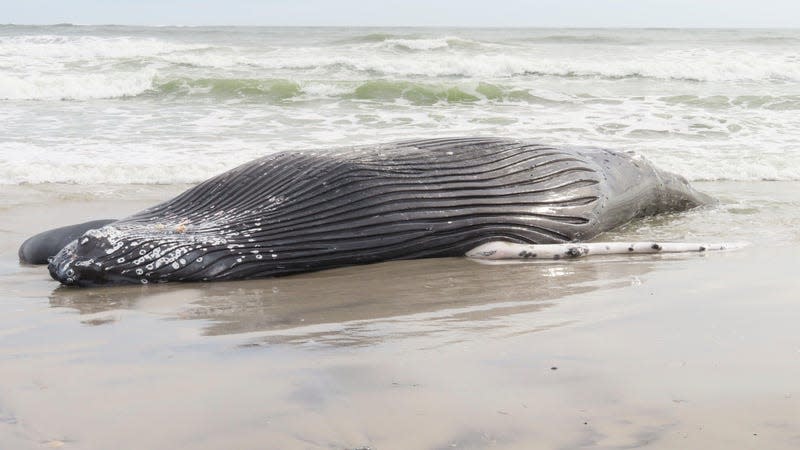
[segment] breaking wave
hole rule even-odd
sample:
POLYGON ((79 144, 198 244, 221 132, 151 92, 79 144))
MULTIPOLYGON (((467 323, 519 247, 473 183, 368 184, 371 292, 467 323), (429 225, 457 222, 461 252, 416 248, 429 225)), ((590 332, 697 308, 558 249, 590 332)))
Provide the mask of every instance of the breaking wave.
POLYGON ((639 151, 661 166, 696 180, 800 180, 800 153, 796 133, 800 108, 800 32, 789 30, 497 30, 465 29, 284 29, 224 27, 0 26, 0 184, 40 183, 115 184, 194 183, 272 150, 314 148, 419 137, 480 135, 529 138, 552 144, 584 144, 639 151))

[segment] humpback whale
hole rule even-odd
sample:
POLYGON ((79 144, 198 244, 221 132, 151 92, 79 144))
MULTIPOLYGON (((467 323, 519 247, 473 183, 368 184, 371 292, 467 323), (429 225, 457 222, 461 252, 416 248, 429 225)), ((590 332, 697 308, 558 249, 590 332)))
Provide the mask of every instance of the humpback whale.
POLYGON ((515 244, 553 244, 585 241, 638 217, 670 211, 681 211, 707 203, 711 198, 693 189, 682 176, 659 170, 641 156, 599 148, 551 146, 522 140, 477 137, 426 139, 342 148, 272 153, 232 169, 199 184, 172 199, 128 217, 88 230, 57 251, 48 264, 51 276, 65 285, 91 286, 100 284, 227 280, 277 276, 351 265, 403 259, 460 256, 479 246, 500 241, 515 244))

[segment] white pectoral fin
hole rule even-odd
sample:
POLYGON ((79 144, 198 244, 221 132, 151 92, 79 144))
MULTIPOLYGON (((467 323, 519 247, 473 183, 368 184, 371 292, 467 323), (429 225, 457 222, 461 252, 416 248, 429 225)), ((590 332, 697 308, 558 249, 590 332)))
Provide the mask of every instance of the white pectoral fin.
POLYGON ((521 244, 504 241, 493 241, 479 246, 467 252, 465 256, 476 259, 491 260, 567 259, 594 255, 675 253, 714 251, 740 249, 750 244, 747 242, 715 243, 684 243, 662 242, 636 242, 632 243, 618 242, 569 243, 559 244, 521 244))

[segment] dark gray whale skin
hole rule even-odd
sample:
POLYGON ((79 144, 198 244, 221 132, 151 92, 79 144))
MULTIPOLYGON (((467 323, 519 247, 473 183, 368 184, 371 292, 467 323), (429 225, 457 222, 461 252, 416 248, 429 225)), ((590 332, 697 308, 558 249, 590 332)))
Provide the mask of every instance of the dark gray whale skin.
POLYGON ((27 264, 47 264, 49 259, 54 256, 63 248, 72 241, 76 239, 90 229, 100 228, 117 220, 111 219, 104 219, 102 220, 95 220, 78 224, 61 227, 40 233, 29 238, 22 243, 18 251, 18 255, 20 262, 27 264))
POLYGON ((48 266, 53 278, 67 285, 89 286, 98 284, 225 280, 275 276, 391 260, 459 256, 481 244, 497 240, 525 243, 557 243, 586 240, 640 216, 693 208, 711 199, 691 188, 683 177, 658 170, 642 157, 598 148, 556 147, 516 140, 488 138, 418 140, 338 149, 276 153, 254 160, 206 181, 168 201, 98 229, 88 231, 57 253, 48 266))

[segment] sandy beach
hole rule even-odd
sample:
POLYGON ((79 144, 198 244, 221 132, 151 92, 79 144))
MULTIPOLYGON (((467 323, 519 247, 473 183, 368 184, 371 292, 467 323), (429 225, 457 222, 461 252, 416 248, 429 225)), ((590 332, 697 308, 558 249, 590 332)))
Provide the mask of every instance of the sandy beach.
POLYGON ((700 188, 721 198, 721 204, 698 211, 638 221, 604 238, 615 240, 657 238, 753 241, 755 245, 739 251, 701 255, 590 258, 572 262, 487 265, 457 258, 386 263, 275 279, 234 282, 83 289, 59 287, 42 267, 19 266, 15 248, 26 236, 46 228, 98 217, 121 217, 179 192, 182 186, 124 186, 97 188, 64 185, 4 186, 0 214, 0 381, 0 448, 150 449, 283 448, 332 449, 549 448, 796 448, 800 443, 800 349, 797 263, 800 246, 800 185, 792 182, 767 183, 698 183, 700 188), (720 225, 714 236, 706 234, 711 219, 720 225))
MULTIPOLYGON (((258 1, 238 10, 226 1, 208 26, 184 26, 189 13, 210 12, 213 2, 167 14, 167 3, 147 7, 132 1, 129 8, 155 15, 153 26, 104 24, 134 23, 136 14, 91 19, 97 7, 10 5, 0 26, 0 449, 800 449, 800 29, 683 28, 713 25, 736 11, 729 2, 677 8, 671 2, 661 6, 686 16, 679 28, 630 28, 644 24, 632 20, 624 28, 214 26, 228 14, 245 9, 253 23, 271 24, 277 4, 301 5, 303 2, 259 2, 261 17, 251 11, 258 1), (657 167, 683 176, 719 202, 686 212, 643 218, 599 237, 595 241, 749 242, 753 245, 729 253, 592 257, 573 261, 484 265, 464 258, 404 261, 251 281, 82 288, 63 287, 42 266, 20 266, 16 249, 27 237, 49 228, 104 218, 121 218, 173 197, 187 188, 250 160, 281 151, 319 150, 433 137, 495 137, 540 142, 549 146, 599 146, 621 152, 637 152, 657 167), (28 7, 37 20, 26 26, 12 6, 28 7), (70 16, 48 21, 44 13, 69 10, 70 16), (725 13, 705 17, 702 8, 713 4, 725 13)), ((621 17, 638 9, 649 20, 661 17, 650 4, 587 2, 578 9, 586 15, 621 17)), ((332 1, 324 4, 349 15, 377 11, 396 16, 400 8, 371 5, 351 11, 332 1)), ((464 11, 484 15, 504 10, 496 4, 418 16, 439 19, 464 11)), ((525 21, 542 16, 529 10, 510 19, 525 21)), ((755 5, 758 13, 797 18, 755 5)))

